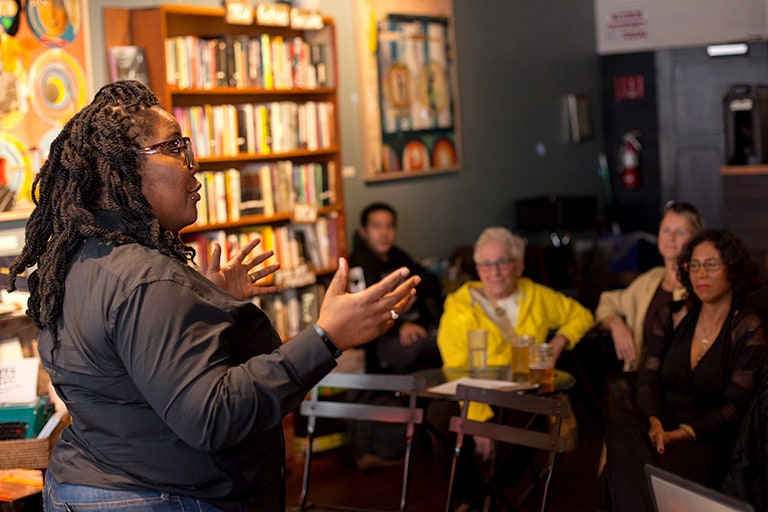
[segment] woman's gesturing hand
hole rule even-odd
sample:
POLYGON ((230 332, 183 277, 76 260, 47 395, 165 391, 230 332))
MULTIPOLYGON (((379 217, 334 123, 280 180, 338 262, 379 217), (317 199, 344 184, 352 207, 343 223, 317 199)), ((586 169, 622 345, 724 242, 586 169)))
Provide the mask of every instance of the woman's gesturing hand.
POLYGON ((262 240, 256 238, 234 253, 230 259, 222 265, 220 264, 222 249, 220 244, 215 241, 210 261, 206 274, 207 278, 232 295, 243 300, 256 296, 276 292, 278 287, 272 286, 256 286, 254 283, 266 276, 273 273, 279 269, 279 264, 270 265, 258 270, 253 269, 274 254, 272 250, 257 254, 245 261, 249 255, 262 240))
POLYGON ((421 280, 418 276, 408 277, 409 271, 404 267, 393 272, 377 283, 357 293, 347 293, 347 285, 349 269, 347 261, 340 257, 339 267, 328 288, 321 306, 317 324, 324 329, 338 349, 342 350, 363 344, 382 334, 393 325, 398 316, 410 308, 415 300, 415 288, 421 280))

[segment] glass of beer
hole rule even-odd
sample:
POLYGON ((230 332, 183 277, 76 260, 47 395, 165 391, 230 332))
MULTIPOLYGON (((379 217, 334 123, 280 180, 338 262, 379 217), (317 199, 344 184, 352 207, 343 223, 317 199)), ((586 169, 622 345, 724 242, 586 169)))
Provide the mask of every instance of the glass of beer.
POLYGON ((527 335, 514 337, 511 343, 511 360, 512 380, 515 382, 524 382, 528 381, 530 377, 529 370, 529 354, 530 346, 534 344, 534 337, 527 335))
POLYGON ((542 386, 551 385, 554 383, 554 368, 555 364, 554 347, 547 343, 541 343, 539 344, 532 344, 529 349, 529 364, 530 379, 534 382, 542 386))
POLYGON ((488 332, 484 329, 472 329, 467 331, 467 341, 469 361, 469 368, 472 370, 483 370, 487 368, 487 338, 488 332))

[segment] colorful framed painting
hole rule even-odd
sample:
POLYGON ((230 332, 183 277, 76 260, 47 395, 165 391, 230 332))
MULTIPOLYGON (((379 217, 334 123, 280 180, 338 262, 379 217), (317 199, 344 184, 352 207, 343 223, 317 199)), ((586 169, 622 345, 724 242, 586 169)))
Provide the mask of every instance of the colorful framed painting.
POLYGON ((458 126, 458 101, 452 19, 450 3, 437 1, 419 3, 420 12, 413 12, 413 7, 397 2, 376 2, 371 0, 366 3, 368 10, 364 15, 369 18, 367 51, 362 57, 365 96, 363 100, 365 114, 366 144, 366 179, 371 181, 423 176, 429 174, 457 171, 460 165, 458 126))

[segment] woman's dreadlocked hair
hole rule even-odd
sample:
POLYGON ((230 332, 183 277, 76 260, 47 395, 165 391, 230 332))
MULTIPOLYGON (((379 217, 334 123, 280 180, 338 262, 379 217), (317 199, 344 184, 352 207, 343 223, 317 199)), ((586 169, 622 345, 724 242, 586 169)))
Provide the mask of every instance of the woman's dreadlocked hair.
POLYGON ((102 87, 91 102, 71 119, 51 144, 49 156, 35 178, 32 187, 32 198, 36 206, 26 224, 25 245, 21 254, 11 263, 9 291, 15 290, 16 277, 32 266, 38 267, 28 278, 30 294, 27 313, 39 329, 48 328, 55 347, 58 343, 57 319, 60 315, 65 291, 64 281, 71 258, 88 237, 115 243, 140 243, 187 263, 194 257, 194 250, 184 245, 176 234, 162 230, 141 190, 141 179, 139 173, 138 137, 150 133, 154 116, 149 109, 160 107, 157 97, 139 81, 119 81, 102 87), (98 224, 91 210, 103 208, 105 204, 121 216, 126 232, 110 231, 98 224))

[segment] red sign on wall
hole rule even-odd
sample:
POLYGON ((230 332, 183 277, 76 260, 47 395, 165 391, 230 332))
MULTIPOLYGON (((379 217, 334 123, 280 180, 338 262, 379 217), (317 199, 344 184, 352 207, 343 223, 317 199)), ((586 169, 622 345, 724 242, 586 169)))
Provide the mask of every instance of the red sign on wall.
POLYGON ((633 100, 645 99, 644 80, 643 75, 623 75, 623 76, 614 76, 614 101, 633 100))

